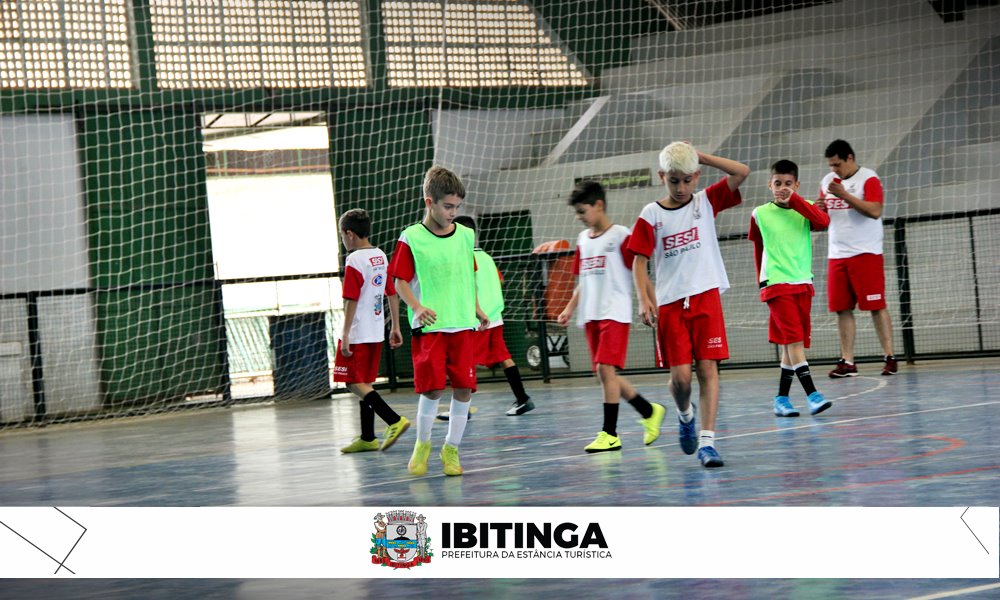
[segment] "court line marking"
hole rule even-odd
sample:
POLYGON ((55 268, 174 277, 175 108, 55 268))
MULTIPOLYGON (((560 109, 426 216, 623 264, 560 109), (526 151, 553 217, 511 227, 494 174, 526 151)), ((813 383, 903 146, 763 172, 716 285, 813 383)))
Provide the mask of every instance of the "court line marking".
POLYGON ((1000 583, 991 584, 957 589, 932 594, 909 598, 908 600, 936 600, 985 591, 1000 589, 1000 583))

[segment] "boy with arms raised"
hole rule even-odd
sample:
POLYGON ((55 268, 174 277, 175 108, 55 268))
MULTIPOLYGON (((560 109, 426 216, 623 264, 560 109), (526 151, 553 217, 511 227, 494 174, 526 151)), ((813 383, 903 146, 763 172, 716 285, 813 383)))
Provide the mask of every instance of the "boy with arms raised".
POLYGON ((773 196, 772 201, 753 210, 748 237, 753 244, 761 300, 767 303, 769 314, 768 340, 781 346, 781 372, 778 395, 773 399, 773 412, 779 417, 794 417, 800 415, 790 401, 789 395, 793 377, 798 378, 806 393, 810 413, 816 415, 833 405, 815 388, 804 351, 810 346, 811 323, 810 316, 813 287, 811 229, 826 229, 831 218, 816 206, 796 193, 799 187, 797 164, 788 160, 779 160, 771 166, 768 186, 773 196))
POLYGON ((606 213, 606 193, 598 182, 584 181, 577 186, 569 200, 580 222, 588 228, 578 235, 573 271, 579 280, 568 306, 558 315, 558 324, 565 326, 578 306, 577 325, 584 329, 592 360, 592 367, 603 387, 603 426, 596 439, 584 449, 589 453, 621 450, 621 442, 616 431, 620 398, 624 398, 641 414, 645 445, 652 444, 658 437, 665 410, 662 405, 649 402, 639 394, 627 380, 617 374, 617 370, 624 368, 633 309, 630 269, 633 255, 628 249, 629 231, 625 226, 613 224, 606 213))
POLYGON ((334 372, 334 381, 346 383, 348 389, 360 399, 361 435, 340 450, 343 454, 388 449, 410 425, 409 420, 397 414, 374 389, 372 385, 377 376, 385 330, 383 297, 388 297, 391 319, 390 344, 395 349, 402 344, 399 320, 399 303, 394 286, 387 276, 387 259, 385 254, 369 242, 371 223, 368 213, 361 209, 350 209, 342 215, 339 224, 341 239, 350 253, 346 261, 343 286, 344 321, 341 339, 337 345, 334 372), (374 432, 374 418, 376 414, 387 424, 380 446, 374 432))
POLYGON ((398 240, 389 269, 399 295, 408 306, 412 333, 412 350, 415 390, 419 395, 417 417, 417 439, 407 468, 412 475, 425 475, 431 448, 431 432, 440 399, 449 382, 453 390, 447 436, 440 455, 445 475, 455 476, 463 474, 458 451, 468 419, 471 396, 476 387, 474 330, 488 324, 488 319, 479 308, 476 298, 474 247, 474 231, 453 222, 466 196, 465 186, 457 175, 442 167, 432 167, 426 174, 423 185, 425 216, 423 221, 405 229, 398 240))
POLYGON ((666 197, 644 207, 634 227, 629 247, 636 255, 632 271, 643 323, 657 326, 658 364, 671 368, 670 389, 679 413, 679 436, 681 449, 687 454, 697 453, 703 467, 722 467, 724 463, 714 446, 719 394, 718 362, 729 357, 720 295, 730 287, 718 243, 715 225, 716 214, 742 201, 738 188, 750 173, 749 167, 736 161, 699 152, 688 142, 674 142, 665 147, 659 157, 659 177, 669 193, 666 197), (728 176, 695 194, 701 164, 723 170, 728 176), (690 402, 693 361, 699 382, 703 429, 697 434, 694 406, 690 402), (655 293, 647 272, 650 257, 655 257, 655 293))

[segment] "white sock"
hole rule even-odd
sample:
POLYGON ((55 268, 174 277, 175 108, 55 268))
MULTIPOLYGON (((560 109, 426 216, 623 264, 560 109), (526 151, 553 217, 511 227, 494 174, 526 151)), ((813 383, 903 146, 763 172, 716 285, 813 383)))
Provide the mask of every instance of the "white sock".
POLYGON ((432 428, 438 411, 439 401, 429 398, 421 393, 418 401, 417 418, 417 440, 425 442, 430 440, 432 428))
POLYGON ((699 448, 710 446, 714 446, 715 432, 711 430, 701 430, 699 437, 699 448))
POLYGON ((689 408, 685 411, 678 411, 679 419, 684 423, 689 423, 694 417, 694 412, 693 405, 689 405, 689 408))
POLYGON ((471 405, 471 401, 467 402, 459 402, 453 398, 450 405, 450 412, 448 428, 448 433, 444 442, 454 446, 460 446, 468 420, 468 416, 471 405))

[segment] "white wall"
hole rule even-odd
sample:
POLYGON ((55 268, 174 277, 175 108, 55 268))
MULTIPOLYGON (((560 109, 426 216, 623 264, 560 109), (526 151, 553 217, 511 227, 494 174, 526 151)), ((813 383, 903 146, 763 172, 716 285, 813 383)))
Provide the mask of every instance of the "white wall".
POLYGON ((84 287, 88 285, 88 263, 83 195, 75 128, 72 116, 60 115, 0 116, 0 257, 0 292, 7 293, 84 287))

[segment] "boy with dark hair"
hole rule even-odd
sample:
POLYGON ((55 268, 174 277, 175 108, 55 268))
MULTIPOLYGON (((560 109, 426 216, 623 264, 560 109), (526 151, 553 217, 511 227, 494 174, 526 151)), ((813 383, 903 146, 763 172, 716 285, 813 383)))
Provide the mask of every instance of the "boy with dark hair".
POLYGON ((628 247, 630 232, 626 227, 613 224, 606 212, 607 203, 605 190, 597 181, 584 181, 577 185, 569 200, 578 220, 587 228, 578 235, 573 272, 579 280, 570 302, 558 316, 558 324, 565 326, 578 306, 577 325, 584 329, 592 360, 592 366, 603 388, 603 427, 593 442, 584 448, 586 452, 620 451, 622 446, 617 430, 620 398, 624 398, 639 412, 644 430, 644 444, 650 445, 658 438, 665 410, 662 405, 648 402, 628 381, 616 372, 625 365, 629 332, 633 311, 630 270, 633 256, 628 247))
POLYGON ((660 169, 658 174, 669 195, 644 207, 633 228, 630 249, 635 252, 635 263, 632 270, 643 322, 657 327, 658 363, 670 369, 670 390, 678 410, 680 447, 685 454, 697 454, 704 468, 722 467, 724 463, 715 447, 715 427, 719 398, 718 362, 729 357, 720 295, 730 287, 718 242, 715 224, 717 214, 742 202, 738 187, 750 173, 749 167, 736 161, 700 152, 687 142, 674 142, 664 148, 659 157, 660 169), (701 171, 700 165, 710 166, 726 172, 726 177, 699 192, 695 192, 701 171), (695 408, 691 401, 692 361, 698 376, 703 430, 696 429, 695 408), (651 283, 647 270, 650 257, 655 259, 655 288, 651 283))
POLYGON ((410 425, 409 421, 392 410, 372 385, 377 376, 382 347, 385 337, 384 298, 388 297, 391 319, 390 344, 394 349, 402 344, 399 320, 399 302, 394 287, 387 277, 387 260, 385 254, 369 242, 371 223, 368 213, 361 209, 350 209, 342 215, 339 224, 341 239, 350 253, 346 261, 343 286, 344 320, 342 333, 335 356, 334 381, 346 383, 348 389, 360 399, 361 435, 340 450, 343 454, 388 449, 410 425), (387 424, 380 446, 374 432, 374 418, 376 414, 387 424))
POLYGON ((458 452, 468 419, 471 396, 476 388, 474 331, 485 326, 489 320, 481 311, 476 298, 474 232, 453 222, 464 201, 466 190, 458 176, 445 168, 434 166, 426 173, 423 186, 425 213, 423 221, 405 229, 398 240, 389 269, 399 295, 409 308, 415 390, 419 395, 417 417, 417 439, 407 468, 412 475, 425 475, 431 448, 431 432, 440 399, 449 382, 453 389, 448 432, 440 455, 445 475, 454 476, 463 474, 458 452))
POLYGON ((852 146, 839 138, 828 145, 824 154, 831 171, 821 180, 818 207, 830 215, 828 242, 828 297, 829 311, 837 313, 841 357, 834 369, 828 373, 831 378, 855 377, 858 373, 854 360, 854 343, 856 328, 853 309, 870 311, 877 335, 884 354, 883 375, 894 375, 899 368, 893 353, 891 319, 886 305, 883 254, 883 222, 884 192, 877 173, 857 164, 852 146))
POLYGON ((815 415, 829 408, 833 404, 815 389, 804 350, 809 347, 811 331, 810 314, 813 289, 811 230, 823 230, 829 225, 830 219, 828 215, 796 193, 799 187, 797 164, 788 160, 779 160, 771 166, 768 186, 772 194, 771 202, 753 209, 748 237, 754 245, 754 254, 761 299, 766 302, 770 313, 768 339, 781 347, 781 371, 778 395, 773 398, 773 413, 780 417, 794 417, 799 415, 789 398, 792 379, 797 376, 807 396, 810 413, 815 415))
MULTIPOLYGON (((490 320, 486 329, 475 333, 476 364, 488 367, 500 364, 515 398, 514 402, 506 412, 506 416, 519 416, 536 408, 525 390, 519 370, 506 346, 503 336, 503 318, 504 302, 501 285, 502 275, 490 255, 476 245, 474 252, 477 268, 475 277, 479 306, 490 320)), ((460 215, 455 218, 453 222, 464 226, 476 232, 475 222, 470 216, 460 215)), ((450 412, 443 412, 437 416, 442 420, 449 420, 450 412)))

